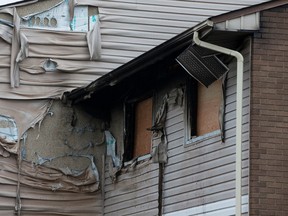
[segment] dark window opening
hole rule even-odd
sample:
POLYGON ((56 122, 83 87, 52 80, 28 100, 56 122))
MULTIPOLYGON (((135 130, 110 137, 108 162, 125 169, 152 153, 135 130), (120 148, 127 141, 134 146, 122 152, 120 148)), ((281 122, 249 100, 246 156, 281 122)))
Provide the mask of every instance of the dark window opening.
POLYGON ((151 152, 152 144, 152 132, 146 129, 151 128, 152 124, 152 119, 153 101, 152 97, 151 97, 140 100, 134 102, 130 102, 125 105, 125 141, 124 139, 125 146, 124 161, 128 161, 141 156, 149 154, 151 152))

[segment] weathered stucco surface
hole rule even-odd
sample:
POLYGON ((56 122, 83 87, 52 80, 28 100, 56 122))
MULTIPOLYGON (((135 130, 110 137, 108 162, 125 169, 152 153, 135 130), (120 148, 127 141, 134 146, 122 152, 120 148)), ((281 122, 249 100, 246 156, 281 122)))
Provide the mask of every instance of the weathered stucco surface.
POLYGON ((27 131, 27 137, 23 143, 22 141, 22 154, 26 160, 39 164, 43 158, 52 160, 44 164, 60 168, 67 168, 74 170, 84 170, 90 163, 90 159, 82 157, 86 155, 94 155, 96 159, 96 164, 99 170, 101 170, 101 155, 104 153, 105 145, 104 133, 101 127, 103 126, 102 121, 96 119, 91 116, 79 108, 66 106, 60 101, 54 101, 52 106, 44 119, 32 128, 27 131))

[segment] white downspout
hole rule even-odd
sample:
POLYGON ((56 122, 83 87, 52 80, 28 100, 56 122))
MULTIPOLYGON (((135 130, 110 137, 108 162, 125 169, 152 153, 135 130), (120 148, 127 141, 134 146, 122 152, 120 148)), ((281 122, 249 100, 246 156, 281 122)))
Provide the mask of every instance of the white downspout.
POLYGON ((193 37, 193 41, 199 46, 225 54, 235 57, 237 60, 237 84, 236 107, 236 187, 235 192, 236 190, 236 209, 235 216, 241 216, 241 209, 242 203, 241 196, 241 192, 242 186, 241 188, 242 170, 242 106, 243 84, 243 75, 244 59, 241 53, 239 53, 239 52, 222 47, 202 41, 199 39, 199 35, 197 31, 195 31, 193 37))

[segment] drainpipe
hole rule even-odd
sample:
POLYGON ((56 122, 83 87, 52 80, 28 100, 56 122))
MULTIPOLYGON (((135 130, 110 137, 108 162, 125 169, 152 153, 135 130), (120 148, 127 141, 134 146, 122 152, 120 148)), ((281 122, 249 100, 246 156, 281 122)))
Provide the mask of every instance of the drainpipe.
POLYGON ((241 208, 242 204, 241 195, 241 189, 242 167, 242 109, 243 81, 243 73, 244 59, 241 53, 238 52, 234 50, 229 49, 212 44, 202 41, 199 38, 199 32, 195 31, 193 36, 193 40, 198 46, 202 47, 222 53, 228 55, 235 57, 237 60, 237 84, 236 107, 236 189, 235 187, 236 195, 235 193, 236 199, 236 209, 235 216, 241 216, 241 208))

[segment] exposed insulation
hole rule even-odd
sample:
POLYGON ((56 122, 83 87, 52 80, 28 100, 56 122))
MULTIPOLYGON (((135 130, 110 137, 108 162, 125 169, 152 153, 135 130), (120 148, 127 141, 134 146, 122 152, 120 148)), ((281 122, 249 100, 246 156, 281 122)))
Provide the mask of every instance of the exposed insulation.
MULTIPOLYGON (((51 100, 44 100, 28 101, 33 103, 27 103, 27 101, 16 100, 8 100, 0 99, 0 109, 1 115, 3 115, 9 117, 15 121, 18 131, 18 138, 19 140, 21 138, 25 131, 32 127, 39 121, 44 118, 44 117, 47 112, 47 111, 51 104, 51 100)), ((18 140, 17 141, 8 143, 0 143, 6 150, 12 153, 17 153, 19 148, 19 144, 18 140)))
MULTIPOLYGON (((76 174, 70 173, 65 172, 58 169, 52 168, 47 167, 43 165, 34 165, 32 162, 22 161, 20 174, 21 172, 20 183, 24 185, 44 190, 57 191, 86 192, 93 192, 98 190, 99 184, 99 176, 95 175, 92 164, 83 171, 76 174)), ((1 163, 1 169, 5 171, 9 171, 11 173, 9 175, 5 175, 6 181, 11 181, 11 184, 18 179, 17 178, 18 168, 14 161, 14 157, 6 158, 5 159, 0 157, 1 163)))

